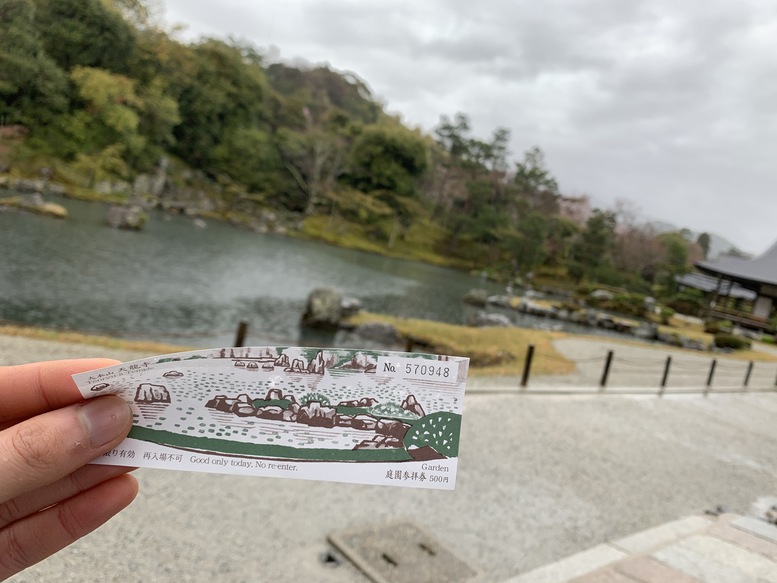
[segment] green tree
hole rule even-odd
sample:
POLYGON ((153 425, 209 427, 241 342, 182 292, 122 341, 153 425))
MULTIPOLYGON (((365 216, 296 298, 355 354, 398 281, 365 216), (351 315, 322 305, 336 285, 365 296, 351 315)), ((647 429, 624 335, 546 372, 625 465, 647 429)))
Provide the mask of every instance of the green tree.
POLYGON ((48 121, 53 113, 64 111, 67 101, 64 95, 67 87, 67 77, 45 53, 35 23, 35 6, 31 0, 5 0, 0 6, 0 123, 32 123, 36 121, 48 121))
POLYGON ((68 71, 77 66, 100 68, 116 73, 128 74, 128 64, 135 46, 135 32, 132 26, 124 20, 121 14, 100 0, 35 0, 37 8, 36 17, 37 28, 46 53, 56 62, 59 67, 68 71))
POLYGON ((540 148, 536 146, 525 152, 523 161, 516 164, 513 181, 520 195, 528 199, 532 207, 538 209, 547 214, 552 214, 558 212, 558 199, 560 195, 558 184, 547 168, 544 154, 540 148))
POLYGON ((571 266, 570 273, 579 281, 584 277, 592 278, 598 270, 609 265, 615 239, 616 216, 612 212, 595 209, 586 223, 586 227, 572 253, 573 262, 571 266))
POLYGON ((398 124, 382 124, 366 127, 353 144, 351 178, 354 186, 365 192, 379 191, 388 191, 400 197, 414 197, 418 192, 419 182, 427 167, 427 157, 426 146, 421 135, 398 124))
POLYGON ((264 101, 268 90, 266 79, 258 57, 250 48, 213 39, 207 39, 193 46, 191 51, 173 55, 180 67, 187 74, 178 76, 171 80, 169 93, 177 97, 181 123, 176 126, 174 132, 176 143, 173 150, 190 164, 216 175, 221 170, 214 155, 216 147, 223 141, 225 134, 239 128, 261 127, 266 122, 264 101))

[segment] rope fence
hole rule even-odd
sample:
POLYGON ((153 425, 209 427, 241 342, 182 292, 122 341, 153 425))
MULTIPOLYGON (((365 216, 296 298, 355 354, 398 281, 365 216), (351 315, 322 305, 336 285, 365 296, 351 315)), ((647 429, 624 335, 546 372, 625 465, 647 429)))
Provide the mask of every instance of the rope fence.
POLYGON ((617 355, 613 349, 599 356, 582 358, 566 358, 556 355, 536 351, 531 344, 524 359, 522 379, 518 389, 520 393, 547 394, 654 394, 660 396, 667 394, 700 394, 706 397, 711 393, 750 392, 777 392, 777 362, 759 361, 739 361, 715 357, 709 359, 692 355, 668 355, 664 358, 639 358, 617 355), (570 380, 552 376, 541 377, 548 385, 531 383, 533 364, 539 360, 573 362, 577 372, 570 380), (575 385, 575 389, 562 390, 571 381, 575 385), (613 387, 612 378, 618 378, 613 387))

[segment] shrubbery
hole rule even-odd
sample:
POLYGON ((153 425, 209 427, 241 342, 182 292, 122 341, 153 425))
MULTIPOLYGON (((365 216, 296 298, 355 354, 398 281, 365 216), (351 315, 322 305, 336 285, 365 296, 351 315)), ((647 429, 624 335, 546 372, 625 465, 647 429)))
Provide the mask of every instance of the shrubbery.
POLYGON ((733 324, 731 322, 723 320, 710 320, 705 322, 704 327, 704 332, 711 334, 716 334, 720 332, 724 332, 730 334, 733 328, 733 324))
POLYGON ((417 421, 405 435, 404 444, 406 448, 430 446, 439 453, 447 457, 457 457, 459 443, 458 438, 461 425, 461 416, 455 413, 443 412, 437 412, 426 416, 417 421))
POLYGON ((747 349, 751 348, 752 344, 748 339, 732 334, 724 332, 719 332, 715 334, 714 341, 714 345, 718 348, 728 348, 736 350, 747 349))

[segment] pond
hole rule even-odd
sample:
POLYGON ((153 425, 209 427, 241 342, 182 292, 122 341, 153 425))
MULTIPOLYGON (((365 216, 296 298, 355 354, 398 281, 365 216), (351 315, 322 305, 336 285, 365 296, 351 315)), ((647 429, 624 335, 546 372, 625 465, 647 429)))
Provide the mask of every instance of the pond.
POLYGON ((70 216, 66 221, 22 213, 0 213, 0 320, 62 330, 72 330, 137 339, 149 339, 197 347, 231 344, 239 320, 249 322, 248 344, 291 344, 300 342, 299 322, 309 292, 316 287, 332 287, 360 300, 368 311, 463 324, 471 310, 460 301, 467 291, 478 286, 494 294, 503 293, 504 287, 460 271, 410 261, 388 258, 294 238, 253 233, 216 221, 207 221, 207 228, 198 228, 192 219, 153 211, 143 232, 120 231, 105 226, 106 205, 70 200, 57 200, 67 208, 70 216))

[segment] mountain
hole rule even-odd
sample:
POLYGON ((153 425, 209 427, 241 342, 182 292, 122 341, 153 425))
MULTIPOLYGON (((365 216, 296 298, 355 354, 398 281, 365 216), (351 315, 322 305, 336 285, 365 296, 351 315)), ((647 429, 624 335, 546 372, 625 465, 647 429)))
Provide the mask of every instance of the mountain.
MULTIPOLYGON (((735 244, 721 236, 712 233, 708 233, 710 237, 710 248, 708 256, 708 260, 714 260, 728 253, 731 249, 735 249, 742 255, 749 258, 753 255, 741 251, 735 244)), ((682 231, 680 227, 664 221, 651 221, 647 225, 659 233, 682 231)), ((695 242, 701 233, 688 230, 688 239, 695 242)))

